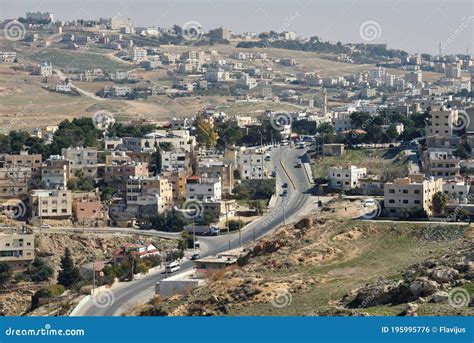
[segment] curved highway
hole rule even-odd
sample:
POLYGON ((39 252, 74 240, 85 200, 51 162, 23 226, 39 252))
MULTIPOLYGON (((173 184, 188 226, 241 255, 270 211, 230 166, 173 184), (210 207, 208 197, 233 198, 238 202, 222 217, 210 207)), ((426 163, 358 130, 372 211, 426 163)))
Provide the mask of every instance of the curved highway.
MULTIPOLYGON (((274 148, 269 152, 272 161, 266 163, 276 171, 276 177, 277 193, 281 195, 283 191, 282 184, 287 182, 287 197, 279 196, 273 208, 264 216, 245 226, 241 231, 241 236, 238 231, 228 235, 224 234, 216 237, 200 237, 201 251, 201 256, 214 255, 232 248, 239 247, 240 243, 244 246, 274 230, 283 224, 285 216, 286 224, 294 221, 298 215, 305 213, 308 209, 316 207, 316 199, 309 194, 311 185, 304 168, 295 167, 304 153, 304 149, 294 149, 287 146, 274 148)), ((152 273, 142 278, 129 282, 120 283, 111 288, 112 296, 108 294, 112 299, 106 307, 97 306, 90 300, 81 307, 75 314, 79 316, 117 316, 138 304, 144 303, 154 296, 156 283, 167 276, 162 273, 152 273)), ((192 269, 192 261, 188 260, 181 264, 181 271, 192 269)))

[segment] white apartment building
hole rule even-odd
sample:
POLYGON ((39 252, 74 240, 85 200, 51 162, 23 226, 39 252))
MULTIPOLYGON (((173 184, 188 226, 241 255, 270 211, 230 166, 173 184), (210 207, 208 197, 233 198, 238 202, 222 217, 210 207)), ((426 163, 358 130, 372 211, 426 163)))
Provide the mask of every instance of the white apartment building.
POLYGON ((336 133, 344 132, 345 131, 350 130, 354 127, 353 126, 351 118, 351 113, 347 112, 335 112, 332 116, 331 121, 336 133))
POLYGON ((143 48, 135 47, 133 49, 133 61, 139 63, 147 60, 147 50, 143 48))
POLYGON ((379 80, 383 78, 385 76, 386 72, 384 67, 376 67, 371 69, 370 68, 368 75, 369 73, 369 79, 372 80, 379 80))
POLYGON ((445 74, 446 78, 453 79, 457 79, 461 78, 461 67, 456 64, 450 64, 445 67, 445 74))
POLYGON ((113 86, 112 87, 112 92, 115 97, 125 97, 129 92, 130 94, 132 90, 131 87, 130 87, 126 85, 115 85, 113 86))
POLYGON ((203 178, 196 176, 191 176, 187 178, 186 185, 186 199, 207 202, 213 202, 221 200, 222 196, 221 179, 219 178, 203 178))
POLYGON ((242 88, 249 90, 254 88, 257 87, 257 81, 252 77, 247 74, 244 73, 240 79, 238 80, 237 85, 242 88))
POLYGON ((162 171, 169 171, 186 170, 189 164, 189 160, 186 152, 174 151, 161 151, 162 171))
POLYGON ((237 166, 242 180, 249 179, 260 179, 268 177, 268 172, 265 165, 264 160, 264 156, 263 152, 259 149, 253 148, 242 148, 238 151, 237 158, 237 166))
POLYGON ((172 130, 187 130, 191 128, 193 123, 193 120, 190 118, 185 117, 181 118, 174 118, 170 120, 170 126, 172 130))
POLYGON ((64 92, 68 93, 71 92, 71 88, 70 84, 57 84, 55 88, 55 91, 58 92, 64 92))
POLYGON ((37 11, 39 12, 26 12, 26 19, 28 20, 37 21, 41 21, 54 23, 54 14, 49 12, 43 12, 37 11))
POLYGON ((3 63, 10 63, 14 62, 17 57, 17 53, 12 51, 0 51, 0 62, 3 63))
POLYGON ((220 68, 216 68, 218 69, 211 69, 207 71, 206 76, 206 80, 209 82, 213 82, 215 83, 229 81, 230 79, 230 73, 229 71, 225 71, 220 68))
POLYGON ((282 35, 285 41, 286 40, 296 40, 296 32, 292 31, 286 31, 282 33, 282 35))
POLYGON ((158 146, 162 143, 170 143, 175 151, 191 152, 194 148, 195 144, 195 137, 190 135, 188 130, 159 130, 146 135, 142 138, 138 137, 125 137, 122 139, 124 148, 133 151, 141 151, 145 149, 152 149, 158 146))
POLYGON ((131 19, 130 18, 126 19, 123 19, 119 17, 115 16, 116 17, 111 18, 111 29, 114 30, 120 30, 123 28, 125 28, 131 30, 133 27, 133 23, 131 19))
POLYGON ((465 199, 468 197, 470 189, 470 185, 466 184, 461 180, 445 180, 443 184, 443 192, 451 199, 461 199, 459 200, 465 199))
POLYGON ((45 183, 47 188, 54 189, 66 189, 67 182, 69 179, 69 162, 61 156, 53 155, 48 159, 44 161, 41 170, 41 175, 42 179, 45 183))
POLYGON ((387 211, 388 215, 399 215, 401 211, 424 210, 428 216, 432 214, 432 199, 434 194, 443 191, 443 179, 426 178, 421 174, 419 175, 412 175, 408 177, 396 179, 392 182, 385 183, 384 190, 384 205, 387 211))
POLYGON ((460 176, 460 159, 452 155, 448 149, 436 149, 430 148, 427 153, 429 160, 429 165, 430 175, 436 178, 451 179, 456 178, 460 176))
POLYGON ((352 165, 345 168, 341 167, 329 167, 327 173, 330 187, 335 189, 348 190, 360 187, 359 186, 359 179, 363 178, 367 176, 367 168, 361 168, 352 165))
POLYGON ((37 66, 35 73, 43 77, 48 77, 52 75, 53 73, 53 68, 51 64, 46 62, 37 66))

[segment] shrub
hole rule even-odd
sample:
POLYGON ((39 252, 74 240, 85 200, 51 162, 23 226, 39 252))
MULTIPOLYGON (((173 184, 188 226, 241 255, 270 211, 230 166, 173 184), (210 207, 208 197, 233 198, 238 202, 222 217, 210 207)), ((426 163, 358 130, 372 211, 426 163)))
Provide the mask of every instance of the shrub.
POLYGON ((65 290, 64 286, 58 284, 52 285, 39 289, 32 297, 31 308, 34 309, 38 306, 40 297, 41 298, 47 298, 59 296, 63 294, 65 290))
POLYGON ((12 271, 10 265, 5 262, 1 262, 3 263, 0 263, 0 285, 4 284, 8 281, 9 281, 12 276, 12 271))
POLYGON ((229 229, 230 231, 234 230, 238 230, 238 229, 243 227, 243 222, 240 220, 230 219, 229 221, 228 219, 228 223, 229 229))

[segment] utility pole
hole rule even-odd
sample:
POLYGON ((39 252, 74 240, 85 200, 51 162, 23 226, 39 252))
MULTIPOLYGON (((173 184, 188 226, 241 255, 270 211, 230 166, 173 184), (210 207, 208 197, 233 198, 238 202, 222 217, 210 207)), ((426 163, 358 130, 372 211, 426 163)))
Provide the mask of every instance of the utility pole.
POLYGON ((94 295, 95 291, 95 267, 96 257, 94 253, 93 268, 92 267, 93 280, 93 286, 92 295, 94 295))
POLYGON ((240 215, 238 219, 239 221, 239 238, 240 248, 242 248, 242 241, 241 228, 241 224, 240 215))
POLYGON ((286 225, 286 220, 285 205, 285 201, 286 195, 283 195, 282 197, 283 213, 283 225, 286 225))
POLYGON ((228 239, 228 243, 229 251, 231 248, 230 231, 228 219, 228 204, 226 199, 225 203, 225 207, 226 213, 225 211, 226 219, 226 223, 228 239))
POLYGON ((195 225, 195 219, 193 215, 193 253, 194 255, 196 253, 195 248, 196 250, 195 246, 196 240, 195 225))
POLYGON ((260 144, 261 152, 261 171, 260 176, 261 174, 261 179, 263 179, 264 166, 264 162, 263 147, 263 134, 261 130, 260 133, 260 140, 261 146, 260 144))

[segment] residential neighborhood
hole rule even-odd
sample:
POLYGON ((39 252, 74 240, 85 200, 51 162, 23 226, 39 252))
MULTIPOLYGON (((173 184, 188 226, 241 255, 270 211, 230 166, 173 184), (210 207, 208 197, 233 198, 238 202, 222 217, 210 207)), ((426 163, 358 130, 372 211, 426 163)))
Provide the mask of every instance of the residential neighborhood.
POLYGON ((474 166, 474 57, 472 53, 446 53, 440 46, 437 53, 408 52, 384 43, 362 42, 323 41, 324 37, 299 33, 285 25, 277 31, 234 32, 227 23, 205 29, 193 22, 182 25, 144 25, 134 18, 111 10, 108 18, 63 19, 49 11, 27 12, 16 18, 2 18, 0 48, 0 290, 0 316, 251 316, 274 315, 291 316, 361 316, 472 315, 473 272, 474 166), (452 291, 462 287, 469 301, 452 307, 452 291), (23 31, 19 39, 9 37, 8 27, 14 24, 23 31))

